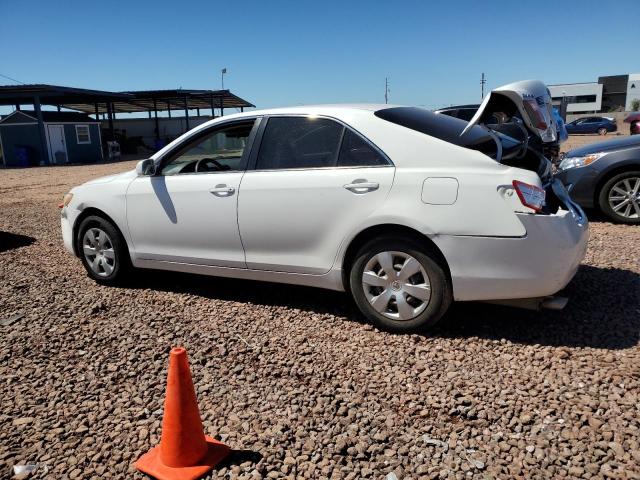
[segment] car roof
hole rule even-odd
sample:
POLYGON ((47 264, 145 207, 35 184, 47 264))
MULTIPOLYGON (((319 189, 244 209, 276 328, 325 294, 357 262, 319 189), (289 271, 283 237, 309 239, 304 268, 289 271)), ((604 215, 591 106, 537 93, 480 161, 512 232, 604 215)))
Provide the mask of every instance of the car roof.
POLYGON ((398 107, 402 105, 365 103, 359 104, 355 103, 353 104, 323 104, 303 105, 253 110, 226 116, 224 118, 238 118, 265 115, 302 114, 319 114, 332 115, 342 113, 349 111, 366 111, 373 112, 388 108, 398 107))
POLYGON ((373 118, 373 112, 389 108, 398 107, 402 105, 362 103, 363 104, 336 104, 302 105, 296 106, 254 110, 231 114, 215 118, 201 124, 192 129, 183 136, 179 137, 155 153, 151 158, 159 158, 169 151, 177 144, 185 140, 212 126, 220 124, 227 121, 248 119, 266 115, 323 115, 338 118, 344 117, 353 112, 370 113, 373 118))

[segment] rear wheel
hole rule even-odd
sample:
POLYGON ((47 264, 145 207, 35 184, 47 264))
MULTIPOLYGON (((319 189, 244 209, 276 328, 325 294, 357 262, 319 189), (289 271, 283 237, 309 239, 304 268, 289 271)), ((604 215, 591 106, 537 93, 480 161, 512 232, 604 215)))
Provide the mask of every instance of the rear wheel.
POLYGON ((107 220, 98 216, 89 216, 82 221, 78 229, 77 246, 77 251, 87 272, 91 278, 100 283, 111 285, 121 283, 127 272, 131 267, 125 240, 115 226, 107 220))
POLYGON ((350 288, 355 301, 362 313, 376 326, 387 331, 400 332, 415 331, 431 327, 437 323, 450 306, 452 299, 451 287, 447 275, 434 254, 416 242, 389 238, 382 238, 367 243, 359 251, 351 268, 350 275, 350 288))
POLYGON ((603 213, 616 222, 631 224, 640 224, 640 171, 629 171, 617 175, 608 180, 601 189, 599 196, 599 205, 603 213))
POLYGON ((597 130, 597 133, 602 136, 606 135, 608 132, 607 128, 603 127, 602 127, 597 130))

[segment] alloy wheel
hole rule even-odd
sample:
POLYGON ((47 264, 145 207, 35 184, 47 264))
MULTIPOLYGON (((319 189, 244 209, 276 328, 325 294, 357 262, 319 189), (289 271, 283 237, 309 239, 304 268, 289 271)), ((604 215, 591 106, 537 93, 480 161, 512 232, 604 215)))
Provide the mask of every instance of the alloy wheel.
POLYGON ((417 259, 406 253, 395 251, 386 251, 375 254, 366 264, 362 274, 362 283, 365 296, 373 308, 382 315, 393 320, 405 321, 413 319, 425 310, 431 297, 431 287, 430 280, 424 268, 417 259))
POLYGON ((631 177, 622 179, 613 185, 609 192, 608 199, 611 209, 619 216, 629 219, 636 219, 640 218, 640 177, 631 177))
POLYGON ((107 233, 99 228, 94 227, 87 230, 84 235, 82 243, 83 253, 88 265, 95 274, 103 277, 107 277, 114 271, 116 264, 116 257, 112 242, 107 233))

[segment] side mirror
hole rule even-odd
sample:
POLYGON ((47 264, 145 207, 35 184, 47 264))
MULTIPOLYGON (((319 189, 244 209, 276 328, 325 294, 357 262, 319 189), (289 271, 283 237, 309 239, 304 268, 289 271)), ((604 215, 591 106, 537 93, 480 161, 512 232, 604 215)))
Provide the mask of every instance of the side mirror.
POLYGON ((135 169, 138 176, 146 176, 155 174, 155 162, 151 159, 145 159, 138 162, 135 169))

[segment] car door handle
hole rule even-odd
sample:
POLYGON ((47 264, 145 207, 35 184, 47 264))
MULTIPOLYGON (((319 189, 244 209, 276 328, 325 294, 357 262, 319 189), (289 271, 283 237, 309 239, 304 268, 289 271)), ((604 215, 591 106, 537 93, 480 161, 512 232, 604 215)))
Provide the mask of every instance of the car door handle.
POLYGON ((227 185, 225 184, 221 184, 217 185, 212 189, 210 191, 212 194, 218 197, 226 197, 231 196, 235 193, 235 188, 231 187, 227 187, 227 185))
POLYGON ((379 187, 379 183, 375 182, 369 182, 363 179, 355 179, 352 183, 346 184, 342 187, 356 194, 362 194, 377 190, 379 187))

